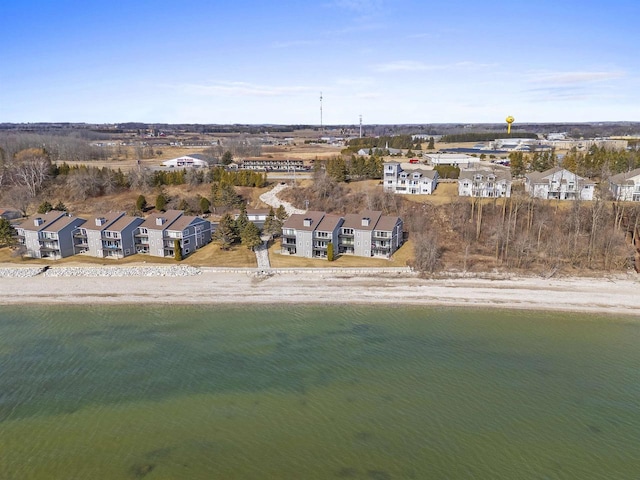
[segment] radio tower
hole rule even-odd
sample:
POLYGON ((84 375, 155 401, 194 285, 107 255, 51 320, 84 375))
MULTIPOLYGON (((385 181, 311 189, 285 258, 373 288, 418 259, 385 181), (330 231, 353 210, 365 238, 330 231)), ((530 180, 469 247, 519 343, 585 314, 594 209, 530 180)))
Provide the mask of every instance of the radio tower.
POLYGON ((359 118, 360 122, 359 131, 359 138, 362 138, 362 115, 360 115, 359 118))
POLYGON ((322 92, 320 92, 320 125, 321 133, 323 133, 323 110, 322 103, 323 99, 322 92))

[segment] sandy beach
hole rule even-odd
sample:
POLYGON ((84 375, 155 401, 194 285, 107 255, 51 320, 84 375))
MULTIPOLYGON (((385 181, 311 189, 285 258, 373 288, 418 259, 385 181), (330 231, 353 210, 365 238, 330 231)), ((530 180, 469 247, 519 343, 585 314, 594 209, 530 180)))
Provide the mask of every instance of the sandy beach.
POLYGON ((56 269, 28 277, 0 275, 0 305, 56 304, 134 304, 138 303, 183 304, 336 304, 343 303, 401 305, 450 306, 548 310, 632 315, 640 318, 640 276, 633 274, 609 276, 605 278, 562 278, 520 277, 470 278, 422 279, 409 272, 356 269, 352 270, 281 270, 258 275, 255 270, 228 270, 212 268, 198 268, 183 276, 170 276, 135 272, 126 276, 111 276, 111 267, 83 267, 81 274, 75 273, 71 276, 50 276, 56 269))

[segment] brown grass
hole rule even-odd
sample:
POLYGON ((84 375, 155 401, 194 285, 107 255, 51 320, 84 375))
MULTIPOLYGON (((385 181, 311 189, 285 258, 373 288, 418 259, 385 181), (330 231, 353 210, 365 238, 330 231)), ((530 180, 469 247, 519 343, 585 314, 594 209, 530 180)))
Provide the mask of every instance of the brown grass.
POLYGON ((356 257, 358 256, 345 255, 338 257, 335 261, 331 262, 320 259, 314 259, 285 255, 280 254, 280 242, 276 241, 269 249, 269 256, 272 268, 355 268, 378 267, 402 267, 406 266, 408 261, 413 259, 413 243, 409 240, 395 253, 391 259, 356 257))
POLYGON ((235 267, 242 268, 246 267, 253 268, 257 267, 255 254, 250 250, 243 246, 236 246, 228 250, 221 250, 218 244, 212 243, 198 250, 184 260, 182 263, 195 266, 226 267, 235 267))
POLYGON ((253 252, 242 246, 238 246, 226 251, 221 250, 218 245, 212 243, 195 252, 179 263, 172 258, 153 257, 148 255, 140 254, 131 255, 122 259, 110 259, 98 258, 87 255, 76 255, 58 260, 23 258, 12 256, 12 252, 8 247, 0 248, 0 263, 13 264, 17 266, 29 266, 48 265, 71 266, 89 265, 104 266, 143 264, 152 265, 156 264, 163 265, 172 265, 183 264, 195 266, 214 267, 235 267, 242 268, 246 267, 253 268, 257 266, 256 258, 253 252))

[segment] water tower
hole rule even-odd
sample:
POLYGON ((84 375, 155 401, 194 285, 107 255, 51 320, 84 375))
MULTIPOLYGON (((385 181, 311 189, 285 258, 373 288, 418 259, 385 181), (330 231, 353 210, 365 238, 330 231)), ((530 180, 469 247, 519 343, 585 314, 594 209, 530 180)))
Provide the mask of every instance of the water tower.
POLYGON ((507 125, 508 123, 507 133, 510 134, 511 132, 511 126, 512 124, 515 120, 513 116, 508 116, 506 119, 507 125))

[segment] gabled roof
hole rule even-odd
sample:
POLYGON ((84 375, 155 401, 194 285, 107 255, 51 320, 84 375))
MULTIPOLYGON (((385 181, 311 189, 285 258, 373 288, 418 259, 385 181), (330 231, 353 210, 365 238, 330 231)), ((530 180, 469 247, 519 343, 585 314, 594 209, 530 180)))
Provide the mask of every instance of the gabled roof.
POLYGON ((623 173, 618 174, 613 176, 609 179, 610 183, 617 184, 628 184, 633 185, 636 183, 632 180, 634 177, 638 177, 637 181, 640 181, 640 167, 631 171, 623 173))
POLYGON ((382 211, 376 211, 366 210, 358 214, 349 214, 345 215, 345 221, 342 228, 352 228, 358 230, 367 230, 372 231, 378 221, 382 215, 382 211), (369 219, 369 225, 363 225, 363 219, 367 218, 369 219))
POLYGON ((27 231, 40 231, 45 229, 50 226, 54 222, 67 214, 65 212, 54 210, 52 210, 44 214, 38 214, 31 217, 25 220, 18 225, 17 227, 27 231), (40 224, 36 226, 35 222, 40 220, 40 224))
POLYGON ((399 217, 391 216, 381 216, 375 227, 375 231, 392 231, 395 227, 401 221, 399 217))
POLYGON ((83 224, 87 221, 78 217, 63 216, 59 218, 44 228, 39 231, 54 232, 59 232, 68 226, 74 223, 77 227, 83 224))
POLYGON ((342 220, 341 216, 326 214, 322 219, 318 225, 315 231, 333 232, 338 225, 339 225, 342 220))
POLYGON ((139 225, 143 222, 143 218, 130 216, 125 215, 121 217, 116 221, 111 224, 106 230, 113 231, 118 231, 118 232, 123 230, 130 225, 133 224, 139 225))
POLYGON ((282 228, 288 228, 303 231, 313 231, 317 226, 325 215, 325 212, 315 211, 308 211, 303 214, 292 214, 284 223, 282 228), (310 226, 306 226, 304 220, 309 218, 311 222, 310 226))
POLYGON ((183 215, 176 220, 167 227, 167 230, 172 231, 180 231, 180 232, 184 230, 191 225, 207 221, 197 216, 185 216, 183 215))
POLYGON ((122 212, 111 212, 104 215, 97 216, 90 219, 85 223, 83 227, 87 230, 95 230, 100 231, 105 230, 109 227, 116 221, 126 213, 122 212))
POLYGON ((468 179, 473 180, 477 174, 481 174, 485 180, 488 175, 494 175, 497 180, 506 180, 511 181, 511 175, 509 170, 483 170, 480 169, 476 170, 462 170, 459 175, 459 180, 468 179))
POLYGON ((155 230, 163 230, 165 229, 181 216, 183 215, 183 211, 177 210, 168 210, 165 212, 155 213, 148 216, 145 220, 139 227, 144 228, 155 230), (164 219, 163 220, 162 224, 158 225, 156 221, 160 218, 164 219))
MULTIPOLYGON (((595 183, 572 172, 568 170, 561 167, 554 167, 542 172, 532 172, 524 176, 531 183, 547 183, 549 179, 558 173, 561 173, 561 177, 571 177, 575 176, 576 180, 585 185, 590 185, 595 183)), ((565 181, 567 179, 561 178, 561 180, 565 181)))

